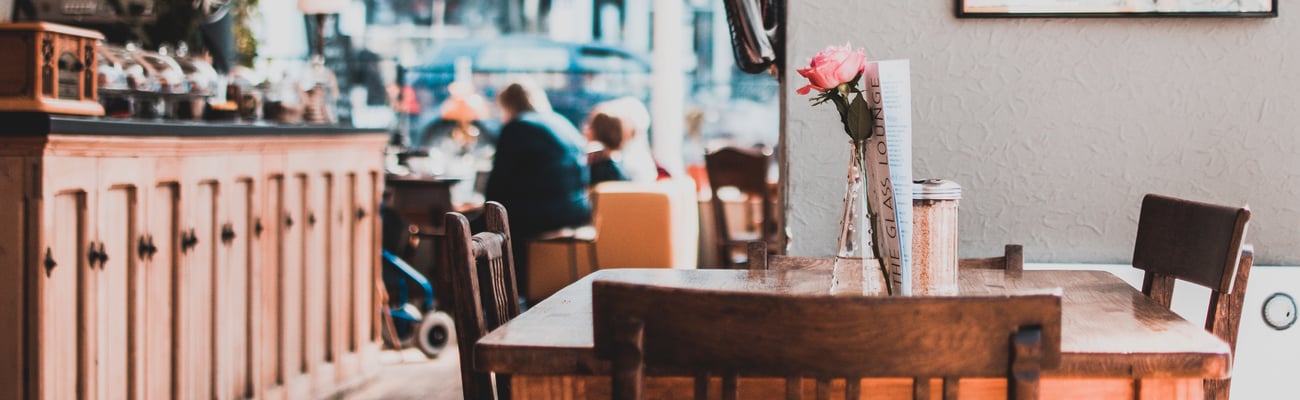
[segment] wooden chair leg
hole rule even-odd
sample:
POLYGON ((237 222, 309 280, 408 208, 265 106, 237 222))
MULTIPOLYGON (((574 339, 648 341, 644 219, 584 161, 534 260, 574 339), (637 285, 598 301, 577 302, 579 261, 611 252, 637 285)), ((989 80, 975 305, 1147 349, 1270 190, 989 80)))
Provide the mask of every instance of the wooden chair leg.
POLYGON ((959 395, 959 378, 955 377, 945 377, 943 380, 943 399, 948 400, 957 400, 959 395))
POLYGON ((711 375, 709 372, 700 372, 695 375, 694 382, 694 399, 699 400, 708 400, 708 391, 710 383, 711 375))
POLYGON ((786 400, 801 400, 803 395, 802 384, 803 378, 800 376, 791 376, 786 378, 786 400))
POLYGON ((1011 363, 1011 380, 1008 384, 1008 398, 1022 400, 1038 399, 1039 381, 1043 355, 1042 330, 1038 327, 1026 327, 1014 334, 1012 341, 1013 353, 1011 363))
POLYGON ((614 336, 614 355, 612 364, 613 372, 612 382, 613 399, 640 400, 644 398, 644 380, 645 376, 644 351, 644 322, 636 319, 620 319, 615 326, 616 332, 614 336))
POLYGON ((930 377, 915 377, 913 384, 913 400, 927 400, 931 398, 930 391, 930 377))
POLYGON ((722 399, 727 400, 739 400, 737 383, 738 377, 736 374, 727 374, 722 377, 722 386, 721 390, 722 394, 722 399))

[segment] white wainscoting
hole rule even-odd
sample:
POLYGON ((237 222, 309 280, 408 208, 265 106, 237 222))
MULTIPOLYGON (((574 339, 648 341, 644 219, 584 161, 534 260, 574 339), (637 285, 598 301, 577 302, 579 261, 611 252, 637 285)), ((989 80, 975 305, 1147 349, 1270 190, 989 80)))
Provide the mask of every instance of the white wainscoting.
MULTIPOLYGON (((1300 324, 1282 331, 1275 330, 1264 323, 1262 316, 1262 302, 1271 294, 1281 292, 1300 299, 1300 266, 1254 266, 1251 272, 1242 313, 1232 384, 1232 397, 1236 399, 1266 399, 1295 394, 1300 362, 1300 324)), ((1200 286, 1183 282, 1177 282, 1172 309, 1193 323, 1203 324, 1208 306, 1209 290, 1200 286)), ((1114 274, 1140 289, 1143 272, 1128 265, 1104 264, 1049 264, 1027 263, 1025 269, 1041 269, 1104 270, 1114 274)))

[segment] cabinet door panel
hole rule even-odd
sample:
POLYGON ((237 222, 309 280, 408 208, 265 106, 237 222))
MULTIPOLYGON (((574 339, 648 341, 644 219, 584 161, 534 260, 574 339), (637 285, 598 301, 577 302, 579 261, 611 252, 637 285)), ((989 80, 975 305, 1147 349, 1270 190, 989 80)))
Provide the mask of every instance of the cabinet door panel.
POLYGON ((314 372, 319 365, 325 362, 325 345, 328 337, 327 314, 329 303, 326 295, 329 273, 326 255, 329 247, 326 237, 328 214, 326 208, 325 181, 315 176, 302 176, 300 182, 302 184, 304 220, 304 239, 302 273, 303 281, 304 305, 302 309, 304 318, 304 334, 302 338, 304 345, 304 357, 307 371, 314 372))
POLYGON ((348 320, 346 291, 348 279, 345 272, 350 261, 347 257, 347 239, 350 223, 345 217, 343 210, 350 209, 348 199, 344 194, 348 188, 345 177, 329 173, 324 175, 325 191, 325 226, 327 246, 327 272, 326 293, 328 305, 326 319, 326 362, 336 362, 345 350, 346 324, 348 320))
POLYGON ((40 378, 39 397, 51 399, 78 398, 94 398, 98 392, 95 366, 98 361, 96 343, 98 332, 96 307, 98 288, 97 277, 88 256, 90 243, 96 239, 94 230, 96 209, 98 160, 91 158, 63 157, 47 157, 40 165, 43 190, 42 228, 46 229, 42 250, 37 309, 37 341, 40 378))
POLYGON ((343 333, 345 350, 349 352, 357 351, 358 329, 359 320, 357 299, 358 293, 357 287, 358 253, 363 252, 364 248, 357 248, 358 237, 363 220, 366 215, 360 206, 359 189, 360 180, 355 172, 347 174, 344 192, 345 205, 343 212, 347 214, 342 225, 344 232, 343 238, 338 242, 343 244, 343 271, 344 275, 343 310, 345 314, 344 327, 339 331, 343 333))
POLYGON ((57 399, 84 398, 87 390, 86 360, 78 355, 86 355, 85 326, 80 307, 86 302, 83 296, 83 276, 89 268, 85 255, 86 245, 90 239, 88 230, 87 193, 81 190, 56 194, 47 198, 45 217, 47 222, 44 227, 47 231, 46 242, 41 267, 42 297, 38 316, 41 371, 41 399, 57 399))
POLYGON ((183 259, 179 277, 182 283, 179 299, 183 312, 180 318, 181 334, 176 337, 181 352, 182 386, 182 397, 195 399, 212 397, 212 383, 215 373, 213 354, 214 303, 221 300, 214 297, 216 282, 214 267, 219 264, 217 220, 218 220, 220 186, 215 182, 201 182, 191 189, 192 197, 187 203, 187 230, 182 232, 182 238, 189 236, 193 244, 187 246, 182 242, 183 259))
POLYGON ((97 375, 99 399, 124 399, 138 389, 134 378, 141 372, 136 370, 138 364, 128 359, 128 355, 138 354, 141 350, 138 342, 130 339, 136 333, 140 316, 137 311, 137 302, 130 300, 138 290, 136 278, 140 265, 131 239, 136 237, 139 217, 136 187, 132 186, 109 187, 100 193, 98 230, 101 250, 103 256, 97 271, 91 275, 98 275, 98 299, 95 310, 98 332, 96 347, 98 351, 97 375))
POLYGON ((355 225, 349 247, 352 251, 351 266, 352 270, 353 296, 349 303, 353 306, 352 336, 350 347, 354 352, 365 342, 369 342, 379 339, 373 333, 377 324, 371 318, 377 303, 372 297, 378 269, 378 238, 374 235, 378 218, 376 203, 379 191, 377 173, 367 171, 352 177, 358 181, 354 185, 355 225))
POLYGON ((281 320, 283 324, 281 346, 284 371, 282 380, 287 383, 291 379, 307 370, 304 349, 307 342, 304 337, 304 320, 303 259, 304 246, 303 233, 306 225, 304 209, 303 188, 306 184, 306 176, 293 176, 285 182, 283 218, 280 222, 281 230, 281 247, 283 272, 281 276, 281 320))
POLYGON ((260 241, 272 243, 262 258, 268 262, 258 272, 261 298, 260 303, 258 346, 259 370, 259 384, 264 387, 277 386, 284 383, 284 324, 282 320, 285 290, 282 276, 285 272, 284 254, 285 212, 285 188, 283 176, 272 176, 267 179, 263 199, 264 209, 260 223, 263 228, 259 234, 255 222, 254 232, 260 241))
POLYGON ((174 241, 179 229, 179 185, 174 182, 162 182, 151 188, 147 204, 147 229, 145 233, 152 250, 143 269, 144 283, 144 317, 142 337, 144 342, 144 397, 148 399, 164 399, 177 397, 173 391, 173 380, 176 375, 173 340, 178 331, 174 321, 179 321, 179 310, 172 307, 180 294, 177 282, 173 280, 178 268, 174 241))
POLYGON ((250 243, 249 225, 253 190, 251 180, 240 180, 231 185, 227 198, 227 219, 219 226, 220 251, 225 254, 224 264, 216 271, 217 281, 214 321, 215 345, 218 350, 215 354, 218 377, 215 381, 218 399, 243 398, 248 391, 246 375, 249 368, 248 360, 249 324, 248 316, 252 314, 249 308, 249 274, 253 264, 250 243))

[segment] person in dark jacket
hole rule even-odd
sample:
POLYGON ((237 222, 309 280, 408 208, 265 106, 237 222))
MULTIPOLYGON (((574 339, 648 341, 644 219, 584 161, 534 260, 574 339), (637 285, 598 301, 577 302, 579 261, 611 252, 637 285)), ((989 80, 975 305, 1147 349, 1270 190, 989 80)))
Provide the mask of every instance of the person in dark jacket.
POLYGON ((519 294, 528 300, 528 287, 527 242, 547 231, 588 224, 591 219, 591 205, 587 192, 589 172, 583 147, 584 137, 570 122, 552 110, 544 92, 527 83, 510 83, 496 96, 505 122, 501 129, 485 192, 485 200, 499 202, 507 208, 519 294))

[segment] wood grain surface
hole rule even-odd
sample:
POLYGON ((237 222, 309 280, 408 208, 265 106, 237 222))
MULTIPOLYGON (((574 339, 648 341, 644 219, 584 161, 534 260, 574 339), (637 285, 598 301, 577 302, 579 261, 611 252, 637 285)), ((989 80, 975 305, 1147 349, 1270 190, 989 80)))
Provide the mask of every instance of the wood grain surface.
MULTIPOLYGON (((1155 303, 1114 275, 1099 271, 1026 271, 1018 278, 996 270, 962 270, 961 283, 962 296, 998 295, 1049 288, 1062 288, 1061 360, 1058 366, 1044 372, 1045 377, 1100 378, 1217 378, 1229 376, 1231 355, 1227 343, 1155 303)), ((598 271, 562 290, 483 338, 475 348, 475 365, 479 370, 519 374, 550 375, 605 375, 609 364, 599 360, 593 350, 591 295, 591 282, 596 279, 687 288, 704 288, 716 290, 777 292, 815 295, 829 293, 830 272, 813 270, 666 270, 619 269, 598 271)))

